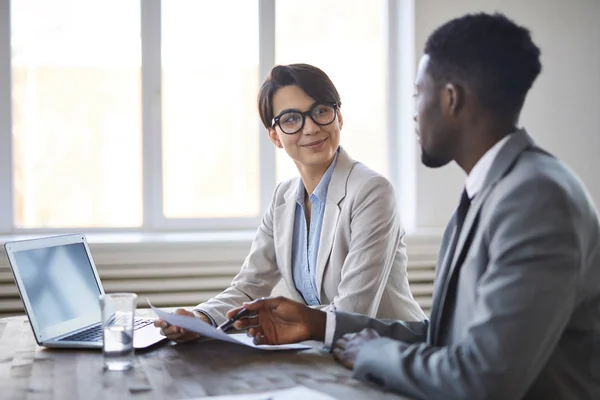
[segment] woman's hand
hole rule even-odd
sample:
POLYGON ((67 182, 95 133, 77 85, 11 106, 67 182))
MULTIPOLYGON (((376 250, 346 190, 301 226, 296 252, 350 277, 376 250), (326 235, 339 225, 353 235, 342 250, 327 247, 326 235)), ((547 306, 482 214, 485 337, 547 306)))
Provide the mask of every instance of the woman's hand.
MULTIPOLYGON (((181 343, 199 339, 201 337, 198 333, 189 331, 183 328, 171 325, 165 321, 157 318, 154 322, 155 327, 161 328, 161 334, 167 337, 169 339, 181 343)), ((208 317, 201 313, 195 313, 182 309, 176 309, 175 314, 197 318, 211 325, 211 322, 208 317)))

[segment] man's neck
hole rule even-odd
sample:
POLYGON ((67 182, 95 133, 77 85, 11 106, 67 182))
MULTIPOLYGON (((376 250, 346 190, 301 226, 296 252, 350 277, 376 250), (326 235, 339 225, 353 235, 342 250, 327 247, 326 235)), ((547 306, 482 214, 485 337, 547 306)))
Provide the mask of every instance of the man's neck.
POLYGON ((492 126, 483 125, 479 128, 472 129, 463 133, 462 145, 459 149, 455 158, 456 163, 469 175, 476 163, 498 142, 503 138, 517 129, 513 126, 509 127, 501 127, 497 124, 492 126))

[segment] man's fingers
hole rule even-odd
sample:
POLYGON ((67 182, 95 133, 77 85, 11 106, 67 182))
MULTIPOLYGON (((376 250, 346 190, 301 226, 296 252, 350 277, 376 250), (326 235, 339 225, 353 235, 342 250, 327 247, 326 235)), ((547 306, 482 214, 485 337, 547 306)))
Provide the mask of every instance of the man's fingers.
MULTIPOLYGON (((229 319, 235 316, 238 312, 242 310, 243 307, 238 307, 227 312, 225 317, 229 319)), ((256 316, 256 312, 255 312, 251 310, 247 310, 242 318, 246 318, 252 316, 256 316)))
POLYGON ((345 355, 345 351, 339 348, 337 348, 333 350, 333 355, 335 359, 339 362, 345 367, 349 369, 352 369, 353 367, 346 358, 345 355))
POLYGON ((262 298, 251 301, 252 302, 243 303, 242 306, 248 310, 256 311, 267 308, 274 308, 281 302, 282 296, 277 296, 279 297, 262 298))
POLYGON ((230 319, 231 318, 239 312, 243 307, 238 307, 233 309, 232 309, 227 312, 226 314, 226 318, 230 319))
POLYGON ((267 337, 262 334, 262 332, 257 334, 256 334, 252 337, 254 338, 253 341, 255 345, 266 345, 270 344, 268 341, 267 337))
POLYGON ((260 335, 260 336, 264 336, 264 332, 260 326, 255 326, 257 327, 253 327, 247 330, 247 335, 250 337, 254 337, 260 335))
POLYGON ((256 311, 252 315, 261 310, 269 308, 276 308, 281 302, 284 298, 280 296, 276 297, 266 298, 261 298, 248 302, 243 303, 242 307, 238 307, 228 311, 226 314, 226 318, 231 318, 236 314, 243 308, 249 311, 256 311))
POLYGON ((339 338, 335 344, 335 348, 338 349, 338 348, 344 350, 347 346, 348 341, 346 339, 342 338, 340 338, 340 340, 339 338))
POLYGON ((250 316, 243 317, 234 323, 233 327, 239 330, 248 329, 250 329, 249 328, 258 326, 259 322, 258 321, 258 316, 256 315, 248 315, 250 316))
POLYGON ((252 327, 254 328, 250 328, 247 332, 247 335, 250 337, 254 337, 258 335, 264 336, 264 333, 260 327, 252 327))
POLYGON ((343 350, 337 347, 333 350, 333 352, 332 353, 335 359, 339 360, 342 354, 343 354, 343 350))

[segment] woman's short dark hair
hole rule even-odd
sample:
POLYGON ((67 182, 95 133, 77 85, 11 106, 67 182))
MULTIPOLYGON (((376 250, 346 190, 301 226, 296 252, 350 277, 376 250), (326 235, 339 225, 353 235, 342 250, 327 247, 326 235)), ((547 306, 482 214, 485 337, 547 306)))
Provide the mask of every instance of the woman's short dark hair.
POLYGON ((259 91, 258 102, 259 113, 262 122, 267 129, 271 127, 274 116, 272 101, 274 95, 278 89, 286 86, 295 85, 302 89, 305 93, 319 103, 336 103, 339 108, 341 105, 341 100, 337 90, 327 74, 320 69, 314 66, 306 64, 292 64, 288 65, 279 65, 274 67, 262 85, 259 91))

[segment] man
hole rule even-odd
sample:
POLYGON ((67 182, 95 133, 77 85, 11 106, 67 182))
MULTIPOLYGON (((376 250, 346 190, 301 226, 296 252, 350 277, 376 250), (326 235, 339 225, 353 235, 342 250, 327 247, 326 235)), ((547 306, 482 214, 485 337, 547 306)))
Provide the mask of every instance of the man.
POLYGON ((597 213, 582 183, 559 161, 538 147, 524 130, 515 128, 527 93, 541 70, 540 53, 527 30, 499 14, 466 15, 442 25, 428 38, 416 78, 417 121, 424 165, 436 168, 455 161, 468 175, 459 207, 444 233, 437 268, 431 320, 419 322, 386 322, 353 314, 315 311, 283 298, 260 300, 245 305, 252 315, 235 323, 238 329, 247 328, 258 343, 284 343, 313 339, 335 344, 333 354, 343 365, 354 369, 354 377, 420 399, 600 399, 600 229, 597 213))

